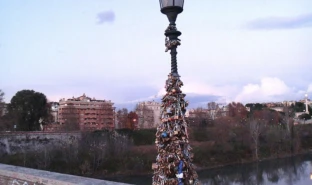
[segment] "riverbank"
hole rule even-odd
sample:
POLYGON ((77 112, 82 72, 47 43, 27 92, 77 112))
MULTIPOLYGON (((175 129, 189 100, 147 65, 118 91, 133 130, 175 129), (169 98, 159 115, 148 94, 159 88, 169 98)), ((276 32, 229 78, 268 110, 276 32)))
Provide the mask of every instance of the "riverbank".
POLYGON ((253 163, 269 161, 273 160, 289 158, 293 157, 297 157, 299 156, 311 154, 312 156, 312 149, 309 150, 300 152, 301 153, 293 154, 286 154, 278 156, 274 156, 265 158, 262 158, 258 160, 243 160, 240 162, 235 162, 231 163, 223 164, 207 167, 197 167, 196 170, 200 171, 205 170, 209 170, 219 168, 235 165, 251 164, 253 163))
MULTIPOLYGON (((312 149, 302 151, 292 155, 293 154, 282 154, 278 156, 274 156, 258 159, 260 160, 250 159, 251 160, 244 159, 239 162, 238 161, 234 162, 219 164, 211 166, 201 166, 195 163, 194 164, 196 171, 200 172, 201 171, 211 170, 221 168, 232 166, 251 164, 259 162, 271 161, 276 160, 289 158, 293 157, 297 157, 310 154, 312 155, 312 149)), ((147 171, 135 171, 131 170, 125 171, 119 171, 112 173, 106 173, 103 178, 103 174, 95 174, 89 177, 101 179, 114 179, 122 177, 136 177, 152 175, 153 173, 152 169, 151 169, 147 171)), ((141 151, 144 155, 148 152, 153 152, 155 158, 156 154, 157 156, 156 150, 154 152, 152 148, 156 147, 152 145, 147 145, 149 146, 144 146, 136 147, 131 150, 136 151, 141 151)))
MULTIPOLYGON (((154 163, 157 155, 156 147, 154 142, 156 129, 150 129, 148 130, 130 130, 100 131, 89 133, 83 133, 80 138, 77 138, 71 142, 63 141, 57 145, 53 142, 45 142, 45 147, 39 148, 33 143, 33 150, 20 149, 21 153, 9 154, 7 148, 0 144, 0 163, 8 164, 62 173, 96 178, 120 176, 121 175, 140 175, 153 174, 150 164, 154 163)), ((233 125, 223 122, 207 127, 189 127, 190 144, 193 149, 194 156, 193 163, 198 171, 206 169, 218 168, 231 165, 251 163, 255 161, 257 155, 261 161, 289 157, 292 152, 296 155, 308 152, 312 147, 312 125, 303 125, 295 126, 291 135, 282 127, 278 126, 265 126, 258 137, 257 151, 255 144, 252 140, 251 133, 246 125, 233 125)))
MULTIPOLYGON (((284 158, 272 160, 263 161, 256 163, 249 163, 243 164, 233 165, 205 170, 198 171, 199 178, 202 184, 226 184, 230 185, 257 184, 266 184, 285 185, 285 181, 290 184, 297 185, 304 185, 311 184, 310 175, 312 167, 312 155, 310 154, 308 155, 300 155, 288 158, 284 158)), ((152 184, 152 174, 146 174, 148 175, 126 176, 117 176, 109 178, 107 177, 103 179, 133 184, 140 185, 152 184)))

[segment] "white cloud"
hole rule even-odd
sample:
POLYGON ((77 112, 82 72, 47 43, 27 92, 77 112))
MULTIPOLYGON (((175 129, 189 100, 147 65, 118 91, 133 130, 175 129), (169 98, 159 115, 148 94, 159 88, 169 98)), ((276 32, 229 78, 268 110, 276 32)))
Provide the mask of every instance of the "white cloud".
MULTIPOLYGON (((210 85, 202 81, 191 79, 187 79, 183 81, 185 85, 182 87, 182 91, 187 94, 202 95, 208 95, 217 96, 221 97, 216 102, 229 103, 233 101, 245 103, 254 102, 271 102, 289 100, 298 100, 303 98, 306 92, 312 92, 312 84, 309 85, 307 91, 294 88, 289 86, 282 80, 276 77, 263 77, 259 83, 250 83, 241 87, 232 85, 233 86, 226 85, 220 86, 214 85, 210 85)), ((162 96, 166 93, 164 88, 161 88, 159 91, 157 96, 162 96)))
POLYGON ((290 88, 281 80, 277 78, 263 78, 261 81, 261 90, 264 95, 269 96, 282 95, 287 93, 290 92, 290 88))
POLYGON ((245 85, 240 93, 236 96, 235 101, 242 102, 259 102, 276 101, 280 100, 286 96, 293 93, 289 87, 281 80, 277 78, 266 77, 261 80, 260 84, 249 84, 245 85))
MULTIPOLYGON (((184 86, 180 89, 185 93, 192 93, 202 95, 208 95, 223 96, 227 96, 229 91, 234 92, 232 91, 237 91, 237 88, 234 86, 227 86, 229 85, 224 86, 208 85, 210 84, 201 81, 192 79, 188 79, 184 80, 182 79, 184 86)), ((159 96, 164 95, 166 92, 164 87, 163 87, 159 90, 158 95, 159 96)))
MULTIPOLYGON (((297 100, 302 98, 305 92, 301 90, 297 90, 286 85, 284 81, 278 78, 274 77, 266 77, 261 79, 259 83, 250 83, 241 87, 236 86, 224 85, 216 86, 218 85, 209 85, 209 83, 193 79, 187 78, 183 81, 185 85, 182 87, 182 91, 187 94, 201 95, 205 95, 220 96, 218 102, 229 103, 233 101, 245 103, 252 102, 267 102, 274 101, 293 100, 297 100)), ((163 96, 166 92, 164 86, 158 91, 157 96, 159 97, 163 96)), ((312 92, 312 84, 309 85, 308 91, 312 92)))
MULTIPOLYGON (((235 96, 239 91, 239 89, 237 86, 223 85, 218 86, 216 85, 209 85, 209 83, 205 82, 195 79, 188 78, 184 78, 185 80, 182 79, 184 86, 180 89, 184 92, 183 93, 195 95, 205 95, 218 96, 220 97, 218 101, 218 102, 227 103, 231 102, 235 96)), ((163 96, 166 92, 165 88, 161 87, 157 94, 158 98, 159 97, 163 96)))
POLYGON ((312 92, 312 85, 311 83, 308 87, 307 92, 312 92))

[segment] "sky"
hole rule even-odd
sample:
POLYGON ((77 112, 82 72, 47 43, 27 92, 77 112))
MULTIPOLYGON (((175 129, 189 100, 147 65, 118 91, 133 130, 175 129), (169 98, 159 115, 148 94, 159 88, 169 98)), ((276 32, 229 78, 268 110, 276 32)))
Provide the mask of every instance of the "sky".
MULTIPOLYGON (((119 107, 145 100, 158 99, 165 93, 164 84, 170 69, 170 54, 165 52, 165 40, 164 31, 168 24, 167 17, 160 12, 159 0, 68 0, 64 1, 52 0, 0 0, 0 87, 5 93, 5 101, 9 102, 16 92, 25 89, 32 89, 45 94, 50 101, 80 96, 84 93, 93 98, 111 100, 119 107)), ((178 70, 184 85, 181 90, 186 93, 192 107, 205 104, 210 101, 225 103, 233 101, 245 103, 252 102, 266 102, 302 99, 305 93, 312 97, 312 0, 261 0, 257 1, 243 0, 191 0, 185 0, 184 11, 178 16, 177 27, 181 33, 181 44, 178 48, 178 70)))

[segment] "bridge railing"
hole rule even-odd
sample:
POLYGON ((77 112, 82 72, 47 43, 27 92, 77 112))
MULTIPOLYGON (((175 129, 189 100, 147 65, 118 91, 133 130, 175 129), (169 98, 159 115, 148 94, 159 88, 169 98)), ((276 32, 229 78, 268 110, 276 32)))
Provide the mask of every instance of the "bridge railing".
POLYGON ((15 166, 10 165, 0 164, 0 184, 17 185, 128 185, 123 183, 108 181, 88 178, 70 175, 52 172, 21 167, 15 166))

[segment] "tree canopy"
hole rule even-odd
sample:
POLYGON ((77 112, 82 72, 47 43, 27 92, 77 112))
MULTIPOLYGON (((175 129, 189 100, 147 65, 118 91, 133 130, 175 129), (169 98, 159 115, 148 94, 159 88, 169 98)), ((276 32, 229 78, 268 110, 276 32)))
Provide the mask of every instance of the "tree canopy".
POLYGON ((0 88, 0 103, 2 103, 4 99, 4 93, 0 88))
POLYGON ((244 106, 251 108, 250 109, 251 112, 255 110, 262 110, 266 108, 267 108, 265 104, 255 103, 248 103, 244 106))
POLYGON ((118 127, 116 128, 125 128, 127 123, 127 119, 128 111, 126 108, 121 108, 123 109, 119 109, 117 112, 117 117, 118 127))
POLYGON ((305 114, 300 115, 299 118, 302 119, 307 120, 311 119, 311 115, 309 114, 303 113, 305 114))
POLYGON ((17 120, 18 130, 31 131, 41 130, 40 129, 40 124, 39 122, 40 118, 44 119, 49 117, 50 111, 50 107, 48 106, 48 102, 46 96, 40 92, 36 92, 32 90, 21 90, 16 93, 11 100, 11 102, 8 108, 9 108, 9 114, 13 114, 16 116, 17 120))
POLYGON ((2 116, 2 112, 4 101, 3 103, 4 97, 4 93, 0 88, 0 117, 2 116))
POLYGON ((233 102, 228 105, 229 109, 229 112, 228 113, 230 117, 244 118, 246 117, 248 113, 244 105, 238 102, 233 102))
POLYGON ((134 129, 132 130, 137 129, 138 125, 138 116, 135 112, 131 111, 128 113, 127 120, 127 128, 134 129))
POLYGON ((5 131, 9 130, 13 128, 12 123, 13 118, 9 116, 4 114, 3 110, 5 109, 4 95, 5 95, 3 91, 0 88, 0 131, 5 131))
MULTIPOLYGON (((305 103, 300 102, 296 102, 294 106, 293 104, 292 106, 296 112, 305 112, 306 107, 305 103)), ((308 107, 308 110, 310 115, 312 115, 312 109, 309 105, 308 107)))

